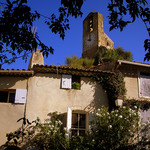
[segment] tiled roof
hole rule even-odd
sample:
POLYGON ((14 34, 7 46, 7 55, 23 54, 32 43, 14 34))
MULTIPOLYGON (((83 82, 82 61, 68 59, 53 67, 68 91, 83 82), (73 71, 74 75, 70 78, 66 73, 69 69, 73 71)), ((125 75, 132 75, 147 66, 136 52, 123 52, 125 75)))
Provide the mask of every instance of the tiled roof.
POLYGON ((112 72, 108 71, 102 71, 98 69, 83 69, 75 68, 67 66, 63 66, 65 65, 61 66, 47 65, 34 65, 33 68, 34 72, 37 73, 48 73, 63 74, 77 75, 82 76, 93 76, 91 75, 100 73, 104 74, 102 73, 109 74, 113 74, 112 72))
POLYGON ((18 69, 14 70, 16 69, 1 69, 0 72, 0 76, 8 76, 6 75, 11 76, 32 76, 34 72, 30 70, 21 69, 23 70, 18 69))

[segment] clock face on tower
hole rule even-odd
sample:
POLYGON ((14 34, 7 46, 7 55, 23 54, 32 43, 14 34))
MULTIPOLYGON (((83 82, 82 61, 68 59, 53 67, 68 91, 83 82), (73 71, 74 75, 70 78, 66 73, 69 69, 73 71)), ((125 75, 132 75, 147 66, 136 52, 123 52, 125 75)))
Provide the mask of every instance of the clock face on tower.
POLYGON ((94 33, 89 33, 85 39, 85 47, 90 48, 94 43, 96 39, 96 37, 94 33))

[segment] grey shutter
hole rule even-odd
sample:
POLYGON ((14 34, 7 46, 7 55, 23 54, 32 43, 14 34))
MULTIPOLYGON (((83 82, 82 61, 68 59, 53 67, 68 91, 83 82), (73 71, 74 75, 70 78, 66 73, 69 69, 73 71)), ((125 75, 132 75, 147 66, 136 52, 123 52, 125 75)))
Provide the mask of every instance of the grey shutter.
POLYGON ((25 89, 16 89, 15 99, 15 103, 26 103, 26 98, 27 90, 25 89))
POLYGON ((62 88, 71 89, 72 83, 72 76, 70 75, 62 75, 62 88))
POLYGON ((141 91, 140 92, 141 96, 146 97, 150 97, 150 76, 141 75, 140 78, 141 83, 140 81, 140 87, 141 91))

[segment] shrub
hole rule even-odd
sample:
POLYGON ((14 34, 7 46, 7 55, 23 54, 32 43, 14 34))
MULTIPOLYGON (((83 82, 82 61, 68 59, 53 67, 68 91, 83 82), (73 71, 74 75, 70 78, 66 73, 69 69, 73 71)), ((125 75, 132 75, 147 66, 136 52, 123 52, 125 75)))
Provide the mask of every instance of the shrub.
POLYGON ((109 112, 108 108, 107 108, 103 106, 101 109, 99 109, 94 113, 95 119, 96 120, 92 121, 91 132, 92 137, 93 135, 93 140, 95 141, 95 145, 94 148, 97 149, 101 149, 114 150, 122 147, 122 148, 132 144, 138 141, 133 141, 133 139, 137 136, 139 123, 139 117, 137 107, 135 106, 134 110, 124 106, 116 110, 111 110, 113 111, 109 112))
POLYGON ((57 112, 53 113, 51 118, 46 120, 44 123, 40 123, 38 127, 38 133, 35 137, 33 141, 34 145, 35 145, 40 148, 43 149, 50 150, 48 149, 55 150, 59 150, 63 149, 63 150, 67 148, 68 146, 68 142, 65 129, 63 128, 62 123, 59 118, 58 114, 56 113, 57 112))

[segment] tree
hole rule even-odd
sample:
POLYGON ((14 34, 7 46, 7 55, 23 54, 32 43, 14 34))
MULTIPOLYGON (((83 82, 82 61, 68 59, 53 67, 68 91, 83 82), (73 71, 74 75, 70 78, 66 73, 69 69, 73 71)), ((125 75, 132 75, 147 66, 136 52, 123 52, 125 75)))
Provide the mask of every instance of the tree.
POLYGON ((133 56, 131 52, 130 51, 126 51, 122 48, 118 46, 116 49, 107 49, 106 47, 102 46, 101 46, 97 52, 96 55, 93 59, 85 58, 79 58, 78 60, 78 56, 74 55, 71 57, 66 57, 66 64, 71 67, 78 68, 89 68, 95 65, 98 65, 100 63, 104 63, 109 61, 118 60, 126 60, 131 61, 133 60, 133 56))
POLYGON ((108 49, 105 47, 101 46, 97 52, 95 58, 95 60, 94 65, 98 65, 100 63, 104 63, 109 61, 118 60, 126 60, 131 61, 133 60, 133 56, 131 52, 130 51, 126 51, 122 48, 118 46, 116 49, 108 49))
MULTIPOLYGON (((32 30, 33 22, 38 19, 42 17, 45 19, 45 22, 53 33, 60 35, 60 38, 64 39, 65 33, 69 28, 69 15, 76 18, 82 15, 81 8, 85 0, 61 0, 61 6, 58 10, 59 14, 58 18, 54 13, 50 16, 45 16, 36 11, 31 13, 31 9, 28 5, 27 0, 5 0, 5 3, 0 2, 2 9, 0 17, 0 64, 16 62, 15 61, 16 58, 21 57, 26 60, 29 53, 36 49, 37 46, 41 47, 41 51, 42 51, 44 55, 48 56, 50 52, 53 55, 54 49, 50 46, 45 45, 39 38, 37 33, 33 33, 32 30), (10 54, 13 58, 8 57, 10 54)), ((108 4, 108 10, 110 11, 109 20, 109 24, 111 25, 110 30, 118 28, 122 31, 124 27, 130 23, 133 23, 136 19, 141 18, 144 23, 148 32, 149 37, 145 40, 144 45, 145 49, 147 52, 145 56, 145 60, 150 60, 150 11, 147 0, 111 0, 108 4), (131 20, 126 20, 124 19, 127 14, 131 17, 131 20)))
POLYGON ((111 0, 108 5, 108 10, 110 11, 109 20, 109 24, 111 25, 110 30, 118 28, 122 31, 124 27, 125 27, 129 24, 135 22, 136 19, 139 18, 142 20, 145 25, 146 29, 148 33, 148 37, 144 42, 145 51, 148 51, 146 52, 144 60, 150 61, 150 9, 148 5, 149 5, 147 1, 148 0, 111 0), (126 16, 129 15, 131 19, 132 20, 126 20, 126 16))
POLYGON ((66 57, 66 64, 71 67, 78 68, 89 68, 93 66, 94 60, 95 59, 82 58, 77 59, 79 58, 75 55, 71 56, 73 57, 66 57))
POLYGON ((65 30, 66 32, 69 28, 69 21, 67 17, 72 16, 76 18, 79 16, 82 16, 82 12, 80 10, 83 3, 83 0, 77 1, 79 0, 61 0, 61 4, 62 6, 58 9, 59 15, 57 18, 55 14, 53 14, 50 16, 44 16, 38 12, 37 11, 33 12, 31 12, 31 8, 27 5, 27 0, 6 0, 4 3, 0 2, 0 3, 2 10, 0 16, 0 65, 7 63, 9 64, 16 61, 15 60, 16 58, 21 57, 26 60, 29 53, 30 53, 34 50, 39 46, 44 56, 45 54, 48 58, 49 53, 53 54, 54 49, 50 46, 45 45, 38 37, 38 33, 34 33, 32 32, 33 22, 41 17, 44 17, 45 21, 45 22, 53 33, 61 35, 60 36, 60 38, 64 39, 65 35, 65 30), (11 54, 11 58, 9 57, 11 54))

